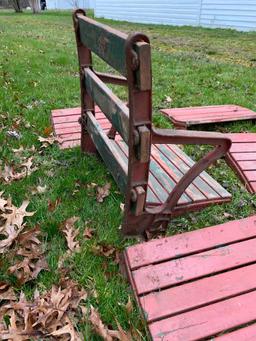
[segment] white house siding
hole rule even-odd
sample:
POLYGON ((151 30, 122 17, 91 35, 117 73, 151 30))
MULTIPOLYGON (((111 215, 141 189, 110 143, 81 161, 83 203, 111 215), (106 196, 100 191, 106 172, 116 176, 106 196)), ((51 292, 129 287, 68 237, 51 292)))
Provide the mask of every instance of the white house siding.
POLYGON ((232 28, 245 31, 256 30, 256 0, 95 0, 95 15, 98 17, 134 22, 159 24, 200 26, 216 28, 232 28))
POLYGON ((200 23, 203 26, 210 27, 233 28, 240 30, 256 30, 256 0, 203 0, 202 5, 200 23))
POLYGON ((95 2, 95 0, 79 0, 75 1, 71 0, 46 0, 48 10, 49 9, 58 9, 62 10, 69 9, 73 9, 75 4, 79 5, 76 7, 85 8, 94 8, 95 2))
POLYGON ((96 0, 95 9, 95 15, 98 17, 103 17, 111 19, 122 20, 133 22, 162 24, 179 25, 198 25, 199 21, 199 15, 201 0, 176 0, 178 1, 170 0, 100 0, 96 0))

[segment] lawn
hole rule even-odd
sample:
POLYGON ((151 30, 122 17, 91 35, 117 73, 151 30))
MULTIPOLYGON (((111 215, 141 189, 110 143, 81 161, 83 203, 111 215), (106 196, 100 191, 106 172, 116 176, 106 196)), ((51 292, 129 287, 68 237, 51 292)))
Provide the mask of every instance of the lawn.
MULTIPOLYGON (((0 280, 10 282, 18 294, 21 290, 30 298, 36 287, 41 292, 48 290, 54 284, 58 285, 62 274, 57 265, 67 250, 66 242, 60 227, 64 220, 74 216, 80 217, 78 221, 80 250, 67 257, 64 262, 67 273, 89 293, 85 303, 88 308, 92 306, 99 310, 103 323, 116 330, 118 321, 124 330, 137 329, 143 341, 147 339, 145 328, 134 303, 132 309, 127 307, 127 303, 132 294, 127 283, 121 275, 113 252, 99 252, 99 250, 115 249, 121 252, 126 246, 139 241, 135 239, 124 239, 119 232, 122 216, 120 205, 124 199, 99 157, 82 155, 78 147, 71 150, 60 150, 56 144, 43 149, 37 137, 48 136, 51 124, 50 113, 52 109, 79 106, 79 81, 75 41, 70 12, 48 12, 37 15, 27 13, 19 14, 3 11, 0 15, 0 151, 2 168, 7 164, 14 167, 20 163, 19 155, 12 150, 24 146, 24 156, 33 156, 33 161, 38 169, 29 176, 9 184, 2 181, 0 187, 6 197, 10 196, 17 207, 26 199, 30 202, 27 210, 37 212, 27 219, 27 226, 32 228, 38 224, 43 232, 43 245, 50 271, 41 271, 36 280, 21 284, 7 271, 14 259, 7 254, 1 256, 0 280), (100 204, 96 199, 94 184, 101 186, 111 182, 110 195, 100 204), (96 232, 86 241, 82 233, 89 228, 96 232), (22 136, 18 139, 7 134, 9 130, 18 132, 22 136), (38 185, 47 189, 41 193, 33 191, 38 185), (34 144, 35 150, 30 150, 34 144)), ((154 123, 162 127, 171 127, 170 123, 159 113, 159 109, 170 106, 169 96, 173 107, 220 104, 236 104, 256 110, 256 33, 241 33, 230 30, 215 30, 199 28, 133 24, 103 20, 124 32, 141 31, 149 35, 152 46, 154 123)), ((244 217, 255 212, 256 196, 250 195, 222 159, 208 171, 233 194, 232 203, 216 206, 172 220, 167 231, 168 235, 244 217)), ((256 125, 251 122, 242 122, 210 127, 220 131, 247 131, 256 132, 256 125)), ((86 340, 100 340, 85 318, 77 327, 86 340)), ((200 148, 185 148, 195 158, 203 152, 200 148)), ((117 90, 121 98, 126 98, 123 91, 117 90)), ((104 66, 96 59, 99 70, 104 66)))

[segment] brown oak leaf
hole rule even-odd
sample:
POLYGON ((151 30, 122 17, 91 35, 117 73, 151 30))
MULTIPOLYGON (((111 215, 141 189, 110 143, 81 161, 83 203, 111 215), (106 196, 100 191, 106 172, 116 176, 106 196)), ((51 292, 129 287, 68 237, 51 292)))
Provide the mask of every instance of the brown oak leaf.
POLYGON ((97 201, 101 203, 102 201, 103 203, 104 197, 105 199, 108 195, 109 197, 111 185, 110 183, 106 183, 103 187, 98 186, 97 189, 97 193, 96 197, 97 201))
POLYGON ((79 251, 80 247, 79 241, 76 240, 77 237, 79 233, 79 229, 77 229, 74 227, 75 221, 76 223, 79 219, 79 217, 75 217, 75 216, 64 221, 61 226, 61 229, 65 235, 65 236, 69 250, 73 252, 78 251, 79 251))

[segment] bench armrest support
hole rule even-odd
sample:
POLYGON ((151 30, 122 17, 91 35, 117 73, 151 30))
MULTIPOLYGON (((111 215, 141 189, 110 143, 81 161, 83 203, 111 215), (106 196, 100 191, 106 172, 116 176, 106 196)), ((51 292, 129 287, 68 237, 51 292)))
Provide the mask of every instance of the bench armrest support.
POLYGON ((221 133, 203 132, 182 130, 158 129, 152 129, 152 143, 157 144, 181 144, 212 145, 216 147, 209 152, 201 159, 191 167, 189 171, 184 175, 174 188, 164 204, 160 206, 152 208, 146 208, 146 212, 154 214, 170 214, 178 202, 178 201, 186 189, 194 180, 197 177, 207 168, 217 160, 227 153, 231 146, 231 140, 221 133))

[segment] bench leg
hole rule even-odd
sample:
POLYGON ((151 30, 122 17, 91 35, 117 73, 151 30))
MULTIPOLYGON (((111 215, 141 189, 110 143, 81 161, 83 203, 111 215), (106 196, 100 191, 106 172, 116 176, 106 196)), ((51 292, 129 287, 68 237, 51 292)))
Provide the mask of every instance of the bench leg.
POLYGON ((142 214, 143 215, 136 216, 130 213, 126 212, 125 211, 125 216, 122 224, 122 228, 121 231, 123 235, 130 236, 137 236, 139 235, 145 237, 145 231, 157 231, 167 229, 167 227, 171 217, 169 216, 159 216, 146 213, 142 214))
POLYGON ((81 140, 81 151, 87 154, 97 154, 97 150, 89 134, 82 129, 81 140))

